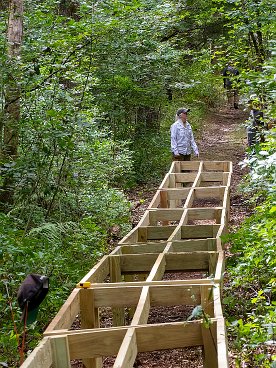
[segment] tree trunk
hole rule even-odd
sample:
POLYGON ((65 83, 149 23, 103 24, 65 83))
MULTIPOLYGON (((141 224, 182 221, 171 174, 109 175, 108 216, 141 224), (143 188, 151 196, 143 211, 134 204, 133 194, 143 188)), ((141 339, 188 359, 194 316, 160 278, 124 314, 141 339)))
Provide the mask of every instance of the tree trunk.
MULTIPOLYGON (((10 0, 9 7, 9 17, 7 34, 8 50, 7 50, 9 62, 9 74, 8 82, 5 89, 5 103, 2 126, 1 127, 2 134, 1 151, 2 162, 9 164, 14 161, 17 155, 18 141, 18 127, 20 116, 20 68, 19 62, 20 62, 22 38, 23 34, 23 0, 10 0)), ((11 180, 8 172, 4 171, 6 174, 4 178, 4 182, 0 198, 1 202, 9 202, 11 198, 11 180)), ((7 164, 6 168, 10 166, 7 164)))

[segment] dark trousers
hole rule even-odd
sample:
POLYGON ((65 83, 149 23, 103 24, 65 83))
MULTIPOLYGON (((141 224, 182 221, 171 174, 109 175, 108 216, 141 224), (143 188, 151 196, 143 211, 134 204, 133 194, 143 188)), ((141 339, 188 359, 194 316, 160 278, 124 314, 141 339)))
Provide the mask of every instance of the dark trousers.
POLYGON ((190 161, 191 159, 191 154, 187 155, 180 154, 178 157, 175 157, 173 153, 172 156, 172 160, 175 161, 190 161))

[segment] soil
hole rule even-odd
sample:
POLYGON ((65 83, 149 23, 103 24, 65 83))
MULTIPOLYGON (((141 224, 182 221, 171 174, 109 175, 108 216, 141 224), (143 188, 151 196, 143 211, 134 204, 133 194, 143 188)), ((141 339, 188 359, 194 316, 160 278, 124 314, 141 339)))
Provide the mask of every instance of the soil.
MULTIPOLYGON (((239 164, 245 157, 246 141, 246 134, 245 129, 242 124, 248 118, 248 113, 240 109, 236 110, 228 109, 222 109, 218 110, 210 110, 199 137, 195 134, 200 154, 200 160, 223 161, 233 161, 233 171, 231 185, 231 194, 230 198, 231 204, 229 225, 231 230, 235 229, 248 216, 250 212, 238 189, 239 183, 246 172, 242 170, 239 164)), ((166 350, 138 354, 134 367, 139 368, 203 368, 203 353, 200 347, 166 350)), ((158 187, 141 186, 127 194, 132 206, 132 219, 133 227, 136 226, 149 204, 158 187)), ((179 321, 180 314, 183 321, 190 316, 193 309, 191 306, 175 306, 168 308, 161 308, 159 307, 151 308, 149 319, 148 323, 155 323, 174 322, 179 321)), ((104 309, 101 313, 101 327, 109 327, 112 319, 110 310, 104 309)), ((103 359, 103 368, 109 368, 113 366, 116 357, 107 357, 103 359)), ((205 276, 197 273, 185 274, 184 278, 196 278, 205 276)), ((182 278, 178 275, 172 274, 166 274, 166 279, 177 279, 182 278)), ((75 368, 82 367, 81 362, 74 362, 71 366, 75 368)), ((235 368, 235 363, 231 361, 231 351, 230 353, 230 368, 235 368)))

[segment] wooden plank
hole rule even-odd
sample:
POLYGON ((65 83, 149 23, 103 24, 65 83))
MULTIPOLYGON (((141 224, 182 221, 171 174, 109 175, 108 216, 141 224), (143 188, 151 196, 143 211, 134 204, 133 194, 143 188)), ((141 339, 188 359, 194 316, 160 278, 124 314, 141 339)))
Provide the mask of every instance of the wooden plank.
POLYGON ((222 181, 223 185, 228 186, 226 187, 230 187, 231 175, 230 173, 223 173, 223 179, 222 181))
POLYGON ((117 247, 113 249, 113 251, 109 254, 112 255, 118 255, 122 254, 121 250, 121 246, 117 246, 117 247))
POLYGON ((53 364, 53 368, 71 368, 68 339, 67 336, 58 336, 53 339, 50 340, 51 347, 52 353, 53 364))
POLYGON ((133 318, 131 324, 132 325, 146 324, 148 319, 150 308, 151 302, 150 304, 150 299, 149 286, 144 286, 146 287, 143 287, 139 301, 133 318))
POLYGON ((218 253, 216 252, 209 252, 209 258, 208 262, 209 266, 209 275, 215 277, 217 265, 218 259, 218 253))
POLYGON ((168 172, 165 176, 158 189, 164 188, 168 188, 170 185, 170 172, 168 172))
POLYGON ((45 335, 49 332, 54 330, 67 328, 65 329, 67 329, 71 327, 74 321, 80 310, 79 307, 79 293, 80 289, 74 289, 57 314, 51 322, 47 328, 44 333, 45 335))
POLYGON ((206 171, 228 171, 229 167, 230 161, 204 161, 203 166, 203 170, 206 171))
POLYGON ((140 226, 138 229, 138 237, 137 241, 140 242, 146 242, 148 239, 148 227, 144 227, 140 226))
POLYGON ((213 239, 210 238, 206 239, 196 239, 180 240, 176 240, 172 242, 172 244, 171 248, 168 252, 182 252, 203 251, 215 251, 217 250, 216 245, 216 240, 215 238, 213 239))
MULTIPOLYGON (((163 208, 168 208, 168 191, 166 190, 161 190, 159 191, 160 195, 160 207, 163 208)), ((153 207, 152 205, 151 207, 153 207)))
POLYGON ((174 174, 170 174, 175 176, 175 182, 178 183, 193 183, 197 176, 197 173, 178 173, 174 174))
POLYGON ((185 208, 192 207, 194 200, 194 189, 192 188, 189 193, 186 199, 185 203, 183 207, 185 208))
POLYGON ((183 210, 182 208, 173 208, 175 209, 167 208, 158 209, 150 209, 149 212, 150 222, 149 220, 150 226, 152 222, 167 220, 170 221, 175 221, 180 220, 181 216, 182 216, 183 210))
POLYGON ((228 350, 227 341, 227 336, 224 318, 219 318, 217 321, 217 346, 218 366, 220 368, 229 368, 228 350))
MULTIPOLYGON (((86 330, 86 332, 70 334, 67 334, 69 344, 70 352, 70 356, 71 360, 76 359, 84 359, 97 357, 104 356, 108 356, 117 355, 124 337, 127 331, 128 330, 120 326, 115 328, 102 329, 92 330, 86 330)), ((57 337, 52 336, 51 339, 55 339, 57 337)))
POLYGON ((124 286, 112 287, 107 287, 92 289, 88 289, 88 293, 89 292, 93 291, 94 295, 94 299, 95 307, 99 308, 100 307, 111 307, 136 306, 139 300, 142 289, 142 286, 134 286, 122 285, 124 286))
MULTIPOLYGON (((189 194, 190 188, 185 188, 182 187, 178 188, 170 188, 165 190, 161 190, 161 193, 159 194, 166 193, 167 199, 168 200, 175 200, 179 199, 184 200, 186 199, 188 194, 189 194)), ((163 207, 162 205, 161 207, 163 207)))
MULTIPOLYGON (((113 282, 118 282, 122 281, 121 268, 120 260, 122 256, 111 256, 109 257, 110 267, 110 281, 113 282)), ((125 324, 124 309, 125 308, 114 308, 112 309, 113 319, 113 325, 116 326, 121 326, 125 324)))
POLYGON ((200 304, 200 286, 198 285, 190 286, 192 285, 172 285, 168 286, 150 286, 150 300, 151 306, 163 306, 184 305, 196 305, 200 304))
POLYGON ((137 226, 131 230, 122 240, 118 242, 119 245, 129 243, 137 243, 138 239, 138 228, 137 226))
MULTIPOLYGON (((168 239, 176 227, 175 225, 171 225, 169 226, 149 226, 146 228, 142 228, 141 231, 145 229, 147 230, 147 239, 150 240, 161 240, 168 239)), ((143 240, 140 241, 144 241, 144 238, 143 240)))
POLYGON ((39 344, 33 351, 26 359, 20 367, 21 368, 51 368, 53 363, 51 346, 50 342, 50 338, 46 337, 48 338, 43 338, 43 339, 39 344))
MULTIPOLYGON (((135 327, 137 342, 138 352, 144 352, 165 349, 170 349, 193 346, 198 346, 203 345, 201 330, 201 325, 200 321, 193 321, 189 322, 180 322, 151 325, 143 325, 135 327)), ((125 327, 93 330, 85 332, 71 333, 67 335, 70 351, 70 359, 76 359, 91 358, 97 356, 106 356, 117 355, 122 343, 124 336, 129 328, 125 327)), ((58 337, 52 336, 51 339, 55 339, 58 337)), ((212 323, 216 326, 216 320, 212 323)))
POLYGON ((198 172, 196 177, 192 185, 192 187, 195 187, 199 185, 201 178, 201 174, 203 166, 203 162, 200 162, 198 169, 198 172))
POLYGON ((155 194, 148 207, 149 208, 156 208, 160 205, 162 207, 161 203, 162 201, 161 191, 159 190, 157 190, 155 194))
POLYGON ((200 207, 196 208, 188 208, 188 219, 191 220, 215 220, 219 222, 216 223, 220 223, 220 221, 218 221, 218 219, 220 220, 222 211, 222 207, 200 207))
POLYGON ((165 257, 166 257, 166 272, 170 271, 199 270, 209 270, 209 264, 210 254, 217 256, 216 252, 196 252, 190 253, 187 252, 183 253, 167 253, 165 257))
MULTIPOLYGON (((126 254, 118 256, 110 256, 110 258, 115 259, 119 266, 122 273, 136 272, 145 272, 150 271, 156 260, 158 256, 158 254, 154 253, 145 253, 143 254, 126 254)), ((111 281, 114 282, 118 282, 119 280, 115 281, 111 281)))
POLYGON ((203 325, 201 327, 202 331, 202 335, 204 350, 204 368, 218 368, 217 344, 216 333, 216 326, 215 326, 211 324, 209 327, 207 327, 203 325))
POLYGON ((122 343, 113 367, 114 368, 132 368, 136 358, 138 350, 137 347, 136 338, 136 334, 135 329, 131 328, 127 331, 127 332, 122 343))
POLYGON ((222 251, 218 251, 218 257, 216 261, 215 275, 215 279, 217 280, 221 280, 222 281, 224 273, 225 267, 225 261, 224 252, 222 251))
MULTIPOLYGON (((202 324, 202 335, 204 347, 204 367, 209 368, 214 368, 218 367, 217 353, 217 349, 216 347, 217 343, 216 338, 216 329, 210 324, 206 320, 206 324, 202 324)), ((205 315, 205 318, 208 319, 214 316, 213 300, 212 298, 213 294, 211 289, 207 286, 201 286, 201 305, 205 315)))
MULTIPOLYGON (((222 182, 223 180, 224 174, 221 172, 202 172, 201 175, 201 182, 222 182)), ((223 185, 225 185, 224 183, 223 185)))
POLYGON ((134 254, 153 253, 159 253, 163 252, 166 245, 167 245, 167 241, 162 241, 164 242, 152 243, 143 244, 135 245, 122 245, 121 248, 121 253, 124 254, 134 254))
POLYGON ((145 282, 139 281, 129 282, 126 284, 125 282, 117 283, 105 283, 93 284, 90 288, 90 289, 105 288, 116 288, 121 286, 125 287, 134 286, 141 286, 139 287, 148 286, 170 285, 199 285, 204 284, 209 285, 213 285, 214 283, 213 279, 209 279, 209 278, 204 279, 200 278, 200 279, 177 280, 165 280, 143 281, 145 282))
POLYGON ((87 282, 92 282, 90 283, 97 282, 103 282, 106 277, 108 276, 109 272, 109 263, 108 256, 104 256, 81 280, 80 283, 87 282))
POLYGON ((221 291, 220 286, 219 284, 215 284, 213 287, 212 292, 213 290, 213 297, 214 313, 214 317, 217 318, 223 318, 223 314, 221 300, 221 291))
POLYGON ((184 323, 176 323, 156 325, 141 326, 136 328, 137 344, 139 352, 153 351, 155 350, 170 349, 193 346, 199 346, 203 344, 201 333, 201 324, 194 320, 193 323, 188 322, 184 323))
MULTIPOLYGON (((91 289, 80 289, 80 307, 81 327, 82 329, 95 328, 99 327, 99 321, 98 310, 95 306, 95 302, 94 297, 95 290, 91 289)), ((83 361, 84 366, 87 368, 98 368, 102 367, 102 358, 91 358, 83 361)))
POLYGON ((164 274, 166 266, 165 259, 165 254, 160 254, 156 260, 156 261, 147 279, 147 281, 161 280, 164 274))
POLYGON ((221 186, 213 186, 211 187, 196 187, 195 190, 195 198, 198 199, 223 199, 223 196, 225 192, 225 188, 227 187, 221 186))
POLYGON ((198 171, 201 163, 200 161, 180 161, 180 171, 185 170, 194 171, 198 171))
POLYGON ((181 239, 187 239, 206 238, 212 238, 216 237, 217 232, 219 228, 219 225, 183 225, 185 226, 181 226, 181 239))

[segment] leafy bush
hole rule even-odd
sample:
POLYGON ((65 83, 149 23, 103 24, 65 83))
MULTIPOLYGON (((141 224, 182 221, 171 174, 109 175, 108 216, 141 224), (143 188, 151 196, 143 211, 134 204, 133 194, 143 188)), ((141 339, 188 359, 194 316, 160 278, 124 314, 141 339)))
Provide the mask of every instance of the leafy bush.
POLYGON ((276 242, 275 238, 276 230, 276 173, 275 128, 267 134, 266 142, 249 150, 249 158, 242 163, 250 167, 250 171, 242 188, 246 195, 250 197, 251 204, 258 204, 252 216, 248 218, 236 232, 230 235, 232 246, 230 251, 234 253, 228 262, 229 280, 225 289, 225 296, 224 301, 228 318, 228 328, 233 347, 238 351, 237 364, 249 364, 254 367, 272 367, 276 358, 272 353, 272 349, 275 334, 276 314, 275 290, 276 282, 275 274, 276 266, 275 256, 276 252, 276 242))

